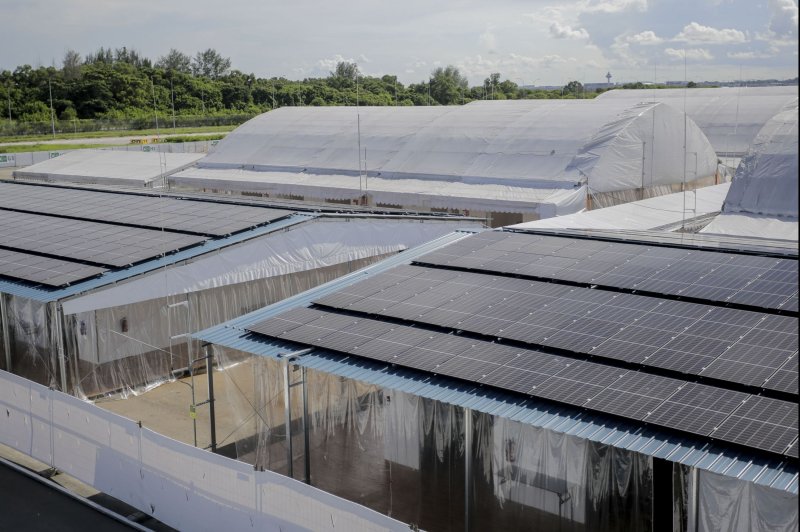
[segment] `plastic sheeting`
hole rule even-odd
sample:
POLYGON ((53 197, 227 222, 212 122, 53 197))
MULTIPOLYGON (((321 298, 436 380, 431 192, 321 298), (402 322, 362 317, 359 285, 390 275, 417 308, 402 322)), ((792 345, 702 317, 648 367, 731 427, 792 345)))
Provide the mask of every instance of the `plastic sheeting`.
MULTIPOLYGON (((243 461, 288 475, 284 372, 288 373, 291 390, 292 469, 294 478, 305 479, 305 459, 309 459, 311 485, 425 529, 451 531, 474 530, 647 530, 652 528, 652 470, 650 457, 616 448, 410 394, 264 358, 253 361, 254 377, 225 387, 231 395, 224 400, 238 404, 239 430, 226 441, 243 461), (302 419, 304 394, 308 416, 308 446, 306 450, 302 419)), ((222 366, 241 361, 243 353, 214 347, 215 356, 222 366)), ((226 378, 235 378, 223 369, 226 378)))
POLYGON ((797 496, 767 487, 700 470, 697 477, 698 506, 697 511, 697 532, 722 532, 755 531, 790 532, 799 530, 797 496))
POLYGON ((747 152, 756 136, 764 125, 787 105, 798 102, 798 85, 792 86, 762 87, 723 87, 719 88, 614 90, 606 92, 596 98, 597 102, 606 104, 624 102, 631 104, 642 102, 660 102, 665 103, 682 112, 685 106, 687 116, 695 122, 705 134, 720 157, 740 157, 747 152))
POLYGON ((735 214, 721 213, 702 229, 701 233, 710 234, 738 236, 785 240, 798 242, 798 219, 772 217, 747 214, 735 214))
POLYGON ((357 176, 367 171, 369 176, 385 179, 428 179, 476 184, 498 184, 539 188, 559 183, 569 189, 588 182, 590 188, 599 192, 674 182, 683 180, 685 166, 690 176, 714 175, 717 160, 703 133, 689 120, 686 124, 682 114, 667 106, 591 101, 526 100, 499 102, 474 102, 466 106, 401 108, 397 107, 290 107, 263 114, 245 123, 223 140, 215 152, 197 163, 200 168, 237 168, 275 172, 347 175, 357 176), (684 130, 687 136, 686 152, 694 154, 686 166, 678 155, 684 152, 684 130))
POLYGON ((781 216, 792 217, 796 220, 798 216, 798 108, 794 108, 779 113, 768 122, 755 138, 752 148, 742 161, 733 179, 732 185, 724 206, 724 213, 748 213, 776 217, 781 216))
POLYGON ((535 214, 542 218, 574 212, 582 208, 586 201, 586 186, 578 186, 571 188, 549 187, 536 188, 495 184, 472 184, 457 182, 410 179, 386 179, 378 177, 369 177, 366 181, 362 178, 347 175, 271 172, 236 169, 193 168, 178 173, 170 177, 171 185, 178 188, 260 193, 265 193, 275 197, 302 197, 306 200, 323 201, 338 200, 357 201, 366 195, 371 205, 391 205, 419 209, 454 209, 475 212, 502 212, 535 214))
MULTIPOLYGON (((286 229, 280 232, 269 234, 172 267, 63 302, 64 313, 70 314, 203 290, 356 261, 369 257, 397 252, 433 239, 454 229, 454 222, 430 220, 404 220, 400 218, 366 218, 355 221, 347 218, 318 218, 286 229)), ((478 224, 464 222, 463 226, 474 226, 478 224)))
POLYGON ((549 228, 649 230, 679 226, 684 222, 706 217, 721 211, 724 200, 731 184, 726 183, 689 191, 671 194, 578 213, 514 225, 509 227, 522 229, 549 228))
POLYGON ((44 180, 49 182, 100 183, 144 187, 152 181, 186 168, 204 156, 202 153, 164 153, 132 151, 90 150, 74 150, 14 172, 15 178, 44 180))
POLYGON ((255 471, 252 466, 175 441, 142 427, 136 422, 105 411, 100 408, 7 373, 0 371, 0 405, 6 413, 0 420, 0 442, 56 468, 128 504, 178 530, 241 530, 245 529, 299 531, 344 530, 362 531, 387 530, 407 530, 408 526, 348 501, 269 471, 255 471))

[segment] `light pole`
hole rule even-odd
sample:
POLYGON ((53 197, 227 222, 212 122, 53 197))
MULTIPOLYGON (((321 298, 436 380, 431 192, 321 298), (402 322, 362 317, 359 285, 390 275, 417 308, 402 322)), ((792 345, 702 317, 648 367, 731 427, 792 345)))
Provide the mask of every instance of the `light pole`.
POLYGON ((51 82, 52 81, 48 80, 48 84, 50 101, 51 119, 52 133, 54 140, 55 138, 55 134, 54 113, 53 106, 52 91, 51 82))
POLYGON ((9 83, 9 84, 7 92, 8 100, 8 110, 9 120, 9 124, 10 126, 12 122, 11 105, 11 92, 13 85, 13 81, 9 83))

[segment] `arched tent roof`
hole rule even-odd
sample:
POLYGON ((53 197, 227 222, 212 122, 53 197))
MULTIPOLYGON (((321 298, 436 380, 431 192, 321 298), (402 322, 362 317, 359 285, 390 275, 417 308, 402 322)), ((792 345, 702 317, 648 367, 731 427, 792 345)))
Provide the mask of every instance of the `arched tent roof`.
POLYGON ((798 107, 794 106, 777 114, 764 126, 755 139, 752 148, 744 158, 738 168, 723 206, 723 212, 702 231, 709 233, 732 234, 798 240, 798 107))
POLYGON ((620 89, 609 91, 597 97, 597 101, 605 103, 618 102, 626 102, 630 104, 641 102, 660 102, 665 103, 682 112, 685 104, 686 113, 704 132, 719 156, 741 157, 747 152, 759 131, 773 116, 786 106, 798 102, 798 86, 774 86, 772 87, 734 87, 679 89, 620 89))
MULTIPOLYGON (((476 102, 463 106, 439 107, 287 107, 258 116, 238 128, 219 144, 215 152, 199 162, 200 168, 233 168, 271 172, 289 172, 319 175, 359 175, 359 144, 366 152, 366 167, 371 178, 458 181, 468 184, 492 184, 537 188, 572 188, 587 184, 592 191, 603 192, 681 182, 684 178, 684 122, 682 114, 662 104, 632 104, 625 102, 527 100, 498 102, 476 102)), ((704 135, 691 121, 686 121, 688 180, 715 174, 717 157, 704 135)))

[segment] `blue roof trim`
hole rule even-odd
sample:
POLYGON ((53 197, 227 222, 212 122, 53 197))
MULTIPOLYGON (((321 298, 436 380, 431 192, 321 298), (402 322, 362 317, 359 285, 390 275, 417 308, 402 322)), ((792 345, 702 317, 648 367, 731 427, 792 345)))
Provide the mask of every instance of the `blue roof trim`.
MULTIPOLYGON (((555 405, 498 390, 360 358, 317 349, 298 358, 297 364, 323 372, 432 399, 496 416, 673 461, 717 473, 740 478, 795 494, 799 486, 797 467, 779 459, 747 454, 737 449, 689 436, 684 437, 655 429, 566 406, 555 405)), ((276 358, 296 350, 290 343, 271 341, 245 330, 246 326, 300 306, 309 306, 311 302, 346 286, 399 265, 408 263, 416 257, 467 236, 470 232, 456 232, 401 253, 368 267, 251 313, 192 335, 198 340, 260 356, 276 358)))
POLYGON ((23 297, 45 303, 57 301, 136 276, 216 250, 317 218, 319 214, 293 213, 291 215, 271 223, 225 237, 207 240, 201 244, 179 252, 171 254, 120 270, 105 273, 98 277, 77 283, 70 286, 58 289, 51 289, 34 287, 22 282, 0 280, 0 293, 23 297))

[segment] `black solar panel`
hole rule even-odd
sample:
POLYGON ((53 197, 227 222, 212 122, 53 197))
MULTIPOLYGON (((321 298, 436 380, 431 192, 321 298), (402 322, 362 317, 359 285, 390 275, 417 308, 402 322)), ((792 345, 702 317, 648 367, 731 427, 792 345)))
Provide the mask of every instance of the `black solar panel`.
POLYGON ((555 355, 532 349, 523 349, 465 337, 320 310, 300 309, 249 326, 248 330, 274 337, 473 382, 662 426, 778 453, 795 452, 788 446, 797 436, 797 410, 792 403, 640 372, 555 355))
POLYGON ((107 266, 122 267, 203 242, 205 237, 90 222, 0 210, 0 246, 49 255, 64 258, 85 261, 107 266))
POLYGON ((256 207, 187 200, 171 197, 160 197, 144 195, 112 193, 68 188, 0 183, 0 209, 14 209, 32 213, 71 217, 89 220, 167 229, 217 236, 225 235, 287 216, 291 211, 256 207))
POLYGON ((486 274, 463 272, 449 280, 432 280, 422 267, 415 275, 405 266, 402 276, 391 276, 390 272, 343 290, 340 294, 357 293, 357 299, 334 294, 315 302, 331 307, 468 331, 491 337, 496 337, 743 384, 784 391, 784 378, 767 380, 783 362, 797 352, 796 318, 700 304, 513 278, 496 277, 486 274), (769 346, 762 355, 754 347, 769 346))
POLYGON ((422 257, 417 263, 508 273, 634 290, 770 309, 797 310, 797 260, 792 258, 773 258, 688 249, 672 249, 637 243, 606 242, 547 235, 492 231, 476 235, 422 257))
POLYGON ((39 283, 56 287, 74 283, 81 280, 93 277, 107 271, 103 268, 28 254, 9 250, 0 249, 0 275, 16 278, 35 283, 39 283))

